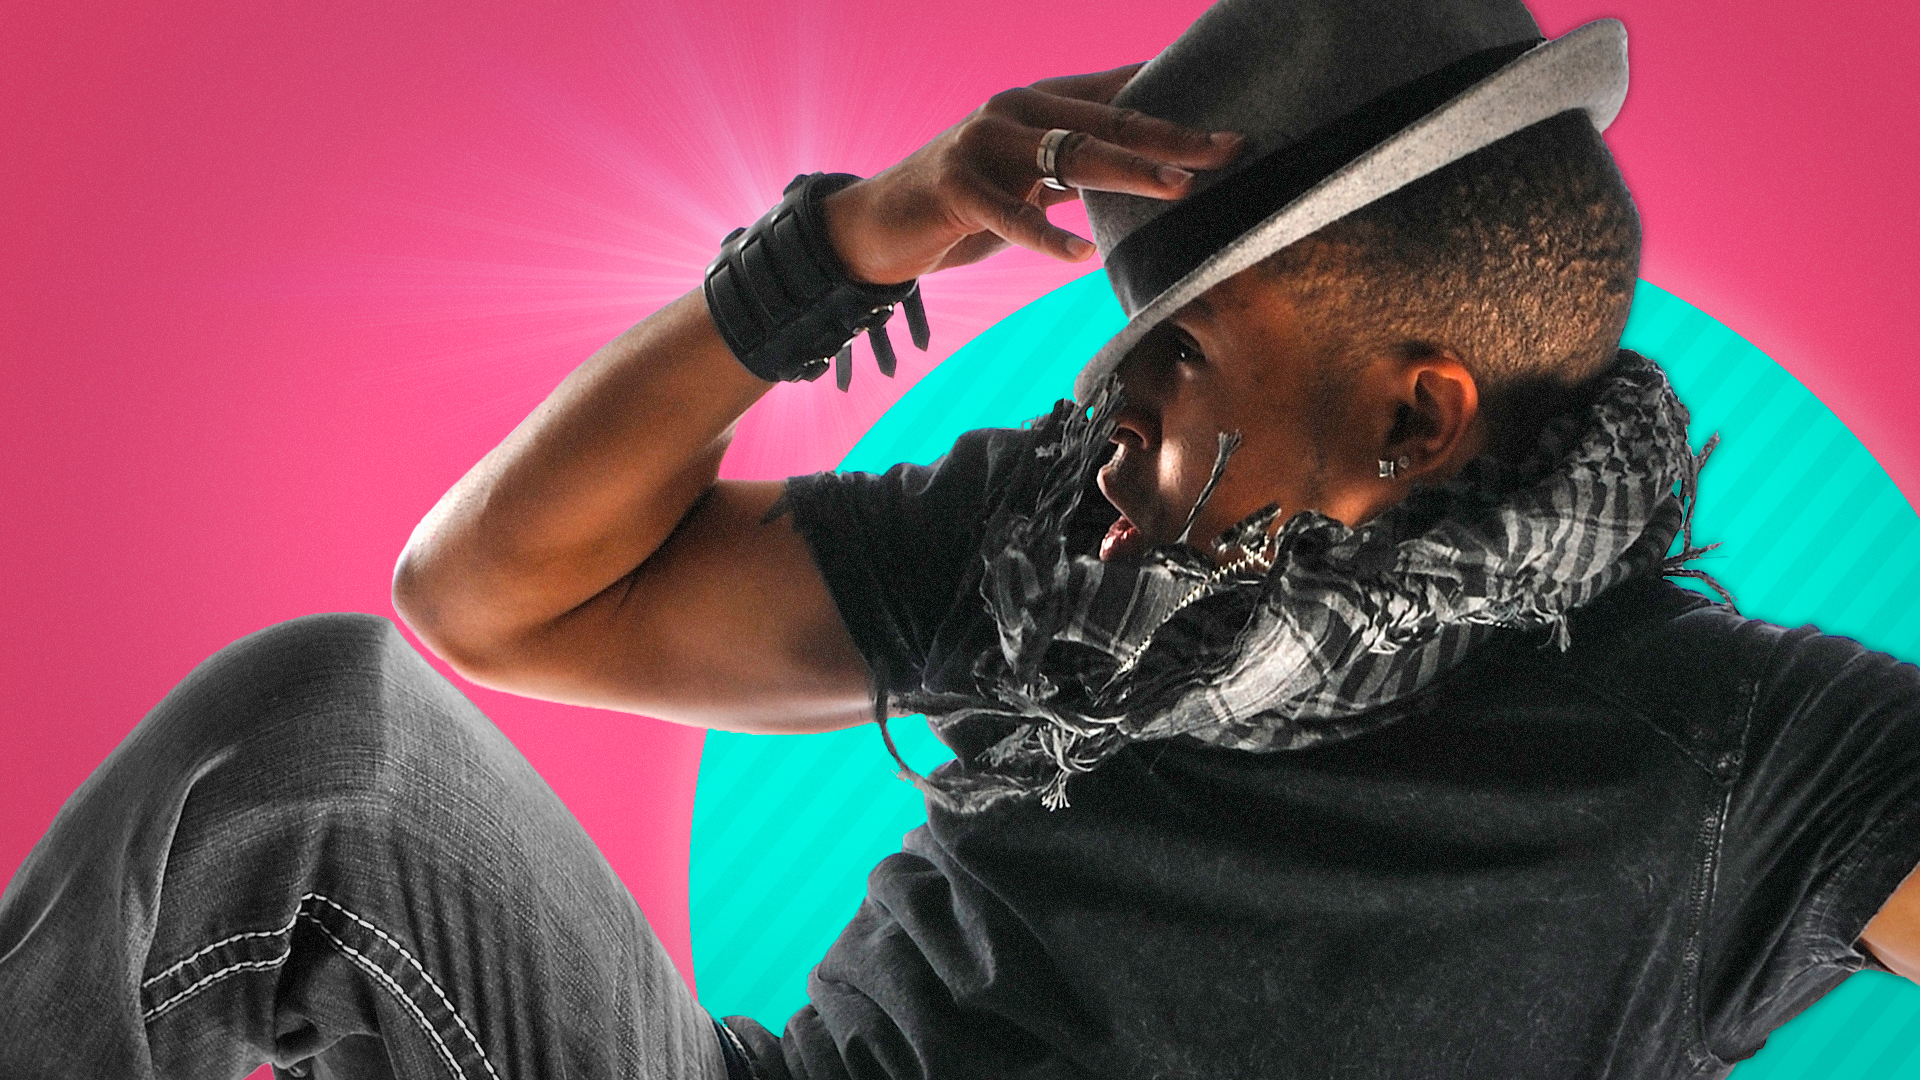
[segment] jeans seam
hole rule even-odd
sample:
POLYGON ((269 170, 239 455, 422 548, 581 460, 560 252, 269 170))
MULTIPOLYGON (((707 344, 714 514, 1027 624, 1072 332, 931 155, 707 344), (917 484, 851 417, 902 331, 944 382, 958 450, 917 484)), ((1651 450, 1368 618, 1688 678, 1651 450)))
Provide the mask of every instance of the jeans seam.
MULTIPOLYGON (((271 969, 284 964, 292 953, 290 939, 276 957, 236 961, 199 978, 190 985, 142 1011, 142 1024, 151 1023, 182 1003, 222 980, 244 971, 271 969)), ((222 948, 244 941, 290 935, 301 914, 297 910, 295 915, 279 928, 273 930, 240 932, 221 939, 199 949, 153 976, 142 981, 140 988, 143 995, 163 981, 180 973, 192 964, 222 948)), ((302 908, 311 893, 301 898, 302 908)))
POLYGON ((298 919, 298 913, 284 924, 275 930, 245 932, 231 935, 206 946, 142 982, 140 988, 144 990, 180 971, 203 956, 225 946, 244 940, 256 938, 277 937, 290 933, 298 919))
POLYGON ((149 1023, 163 1015, 177 1005, 224 978, 243 971, 277 967, 288 959, 290 951, 266 960, 238 962, 209 974, 175 995, 145 1011, 142 1016, 143 1023, 149 1023))
MULTIPOLYGON (((300 906, 292 918, 278 929, 235 933, 199 949, 141 983, 143 992, 188 968, 192 964, 222 948, 244 941, 288 936, 302 919, 314 926, 349 961, 376 979, 409 1011, 434 1044, 440 1056, 456 1080, 467 1080, 469 1073, 422 1008, 393 975, 372 958, 347 943, 315 914, 316 904, 326 905, 391 948, 433 993, 484 1067, 487 1076, 494 1080, 500 1079, 483 1047, 441 986, 407 948, 373 923, 324 894, 310 892, 300 896, 300 906)), ((293 951, 290 938, 277 956, 236 961, 206 975, 143 1012, 142 1023, 150 1023, 218 982, 241 972, 276 968, 286 963, 293 951)))
MULTIPOLYGON (((420 1007, 392 975, 362 952, 347 944, 304 906, 299 916, 314 925, 344 956, 380 981, 411 1013, 436 1046, 453 1075, 464 1080, 468 1075, 445 1040, 420 1007)), ((328 905, 384 942, 398 953, 436 996, 478 1057, 488 1076, 495 1080, 499 1077, 479 1041, 441 987, 406 948, 374 924, 324 894, 312 893, 307 896, 328 905)))
POLYGON ((334 946, 342 955, 380 981, 398 1001, 410 1011, 416 1021, 433 1042, 452 1076, 464 1080, 468 1075, 450 1049, 420 1008, 390 974, 359 951, 348 945, 311 914, 302 911, 301 917, 314 925, 334 946))

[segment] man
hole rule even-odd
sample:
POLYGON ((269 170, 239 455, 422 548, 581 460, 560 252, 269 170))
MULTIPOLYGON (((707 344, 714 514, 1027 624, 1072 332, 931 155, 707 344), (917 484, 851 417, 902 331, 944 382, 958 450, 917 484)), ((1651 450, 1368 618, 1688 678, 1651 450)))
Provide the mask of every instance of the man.
POLYGON ((22 1020, 0 1038, 6 1075, 242 1073, 261 1060, 313 1075, 929 1076, 1716 1075, 1872 953, 1901 973, 1920 971, 1906 875, 1920 859, 1920 676, 1850 642, 1751 623, 1662 582, 1696 466, 1665 378, 1617 345, 1637 262, 1637 221, 1597 134, 1625 90, 1617 28, 1599 24, 1545 45, 1518 4, 1370 5, 1227 0, 1150 66, 1051 81, 1003 94, 894 168, 858 184, 815 176, 722 252, 704 285, 624 334, 575 372, 422 521, 395 571, 396 607, 467 678, 523 693, 745 731, 813 732, 924 708, 960 761, 925 778, 931 821, 874 872, 869 900, 813 976, 809 1004, 778 1039, 749 1020, 711 1030, 604 864, 505 742, 379 620, 322 616, 255 634, 195 671, 74 798, 0 905, 0 1006, 22 1020), (715 482, 732 423, 778 377, 805 376, 927 274, 1015 243, 1078 260, 1092 248, 1046 221, 1043 206, 1079 189, 1131 320, 1065 404, 1027 429, 965 435, 939 467, 765 484, 715 482))

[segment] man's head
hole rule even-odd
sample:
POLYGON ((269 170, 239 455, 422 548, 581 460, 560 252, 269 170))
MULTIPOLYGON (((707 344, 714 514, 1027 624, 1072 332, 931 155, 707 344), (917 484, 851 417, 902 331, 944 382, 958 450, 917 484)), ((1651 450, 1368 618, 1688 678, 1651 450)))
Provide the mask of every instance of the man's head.
POLYGON ((1401 500, 1415 483, 1445 480, 1476 454, 1523 455, 1542 419, 1575 403, 1615 353, 1632 295, 1639 254, 1638 218, 1610 156, 1585 115, 1572 111, 1525 129, 1381 198, 1215 286, 1154 330, 1119 369, 1127 397, 1100 485, 1128 520, 1111 534, 1105 555, 1125 555, 1177 539, 1214 465, 1220 432, 1240 431, 1243 442, 1189 534, 1203 546, 1224 527, 1275 500, 1287 515, 1311 508, 1354 525, 1401 500), (1393 478, 1379 476, 1382 460, 1397 462, 1393 478))

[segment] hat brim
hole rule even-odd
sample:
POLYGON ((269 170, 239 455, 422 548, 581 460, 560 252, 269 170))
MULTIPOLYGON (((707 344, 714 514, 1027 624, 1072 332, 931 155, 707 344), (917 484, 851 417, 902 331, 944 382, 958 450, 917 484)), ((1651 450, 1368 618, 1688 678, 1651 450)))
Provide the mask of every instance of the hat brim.
POLYGON ((1144 305, 1083 369, 1074 383, 1076 401, 1087 402, 1093 390, 1153 328, 1218 283, 1346 215, 1414 181, 1522 129, 1571 109, 1584 109, 1597 130, 1605 130, 1620 110, 1627 90, 1626 32, 1619 20, 1603 18, 1529 50, 1337 170, 1226 245, 1144 305))

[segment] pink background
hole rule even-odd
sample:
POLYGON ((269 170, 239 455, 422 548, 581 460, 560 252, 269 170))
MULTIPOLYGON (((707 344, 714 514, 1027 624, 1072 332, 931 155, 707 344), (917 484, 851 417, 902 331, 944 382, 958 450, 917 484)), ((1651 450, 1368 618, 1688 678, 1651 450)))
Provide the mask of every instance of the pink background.
MULTIPOLYGON (((284 618, 327 609, 390 613, 387 578, 410 529, 435 499, 598 344, 690 287, 726 230, 755 218, 799 170, 878 172, 1004 86, 1146 58, 1205 6, 1198 1, 932 4, 836 0, 635 2, 263 5, 182 0, 164 5, 14 0, 0 48, 0 606, 9 615, 0 639, 0 877, 10 875, 66 797, 148 708, 199 660, 232 639, 284 618)), ((1915 204, 1919 6, 1886 0, 1836 16, 1810 0, 1554 0, 1533 5, 1551 35, 1603 14, 1624 18, 1632 39, 1634 86, 1610 138, 1647 221, 1645 277, 1717 317, 1785 365, 1841 416, 1911 498, 1920 488, 1920 366, 1909 356, 1920 231, 1915 204)), ((467 687, 576 809, 690 977, 686 903, 688 821, 702 733, 638 718, 529 702, 467 687)), ((997 318, 1087 270, 1016 252, 926 283, 936 348, 888 384, 866 369, 845 398, 824 384, 779 387, 743 424, 728 475, 769 478, 831 466, 913 378, 997 318)))

